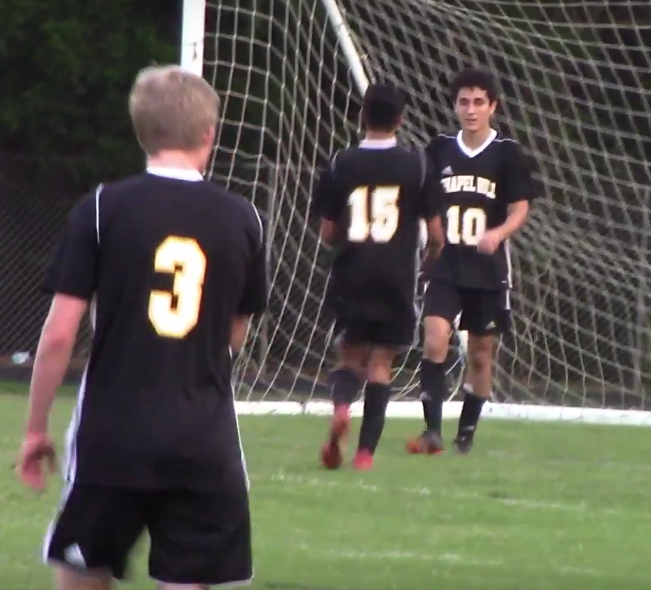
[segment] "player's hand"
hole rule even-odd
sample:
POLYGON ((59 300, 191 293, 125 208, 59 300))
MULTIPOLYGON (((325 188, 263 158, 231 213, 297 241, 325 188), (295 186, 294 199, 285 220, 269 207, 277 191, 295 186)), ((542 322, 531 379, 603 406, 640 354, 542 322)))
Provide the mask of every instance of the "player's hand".
POLYGON ((500 235, 497 230, 487 230, 483 235, 477 245, 477 250, 481 253, 490 255, 495 253, 500 244, 502 240, 500 235))
POLYGON ((41 433, 33 434, 26 434, 20 449, 16 468, 17 474, 24 486, 40 492, 45 491, 47 475, 54 473, 57 468, 56 453, 54 444, 50 438, 46 433, 41 433))

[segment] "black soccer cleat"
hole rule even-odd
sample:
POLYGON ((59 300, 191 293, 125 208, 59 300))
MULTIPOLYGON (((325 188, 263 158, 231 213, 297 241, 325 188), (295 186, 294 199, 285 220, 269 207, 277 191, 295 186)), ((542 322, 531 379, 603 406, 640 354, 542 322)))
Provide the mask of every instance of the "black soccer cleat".
POLYGON ((468 454, 472 450, 473 444, 473 435, 464 435, 462 436, 457 436, 454 441, 454 446, 457 453, 462 454, 468 454))

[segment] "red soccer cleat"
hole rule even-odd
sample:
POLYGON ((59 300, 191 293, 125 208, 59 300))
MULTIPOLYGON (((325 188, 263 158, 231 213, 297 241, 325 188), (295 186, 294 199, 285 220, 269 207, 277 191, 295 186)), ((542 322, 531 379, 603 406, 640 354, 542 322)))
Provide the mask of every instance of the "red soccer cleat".
POLYGON ((343 461, 343 452, 350 425, 350 420, 349 407, 343 405, 335 408, 335 412, 330 427, 329 438, 322 448, 321 453, 321 464, 328 469, 338 469, 341 465, 343 461))
POLYGON ((442 453, 443 449, 443 443, 442 439, 438 433, 426 431, 418 437, 407 442, 406 447, 407 452, 411 454, 424 454, 433 455, 442 453))
POLYGON ((353 465, 354 469, 358 470, 365 471, 372 469, 373 465, 373 455, 367 450, 359 450, 356 454, 353 461, 353 465))

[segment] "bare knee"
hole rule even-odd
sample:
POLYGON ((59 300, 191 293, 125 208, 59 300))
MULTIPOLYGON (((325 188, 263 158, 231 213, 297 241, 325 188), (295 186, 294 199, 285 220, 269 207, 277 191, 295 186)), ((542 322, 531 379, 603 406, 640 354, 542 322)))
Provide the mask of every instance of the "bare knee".
POLYGON ((472 373, 485 375, 491 373, 493 361, 493 336, 484 336, 480 337, 471 335, 468 342, 468 368, 472 373))
POLYGON ((366 372, 366 377, 369 383, 383 383, 387 384, 391 382, 392 376, 392 367, 395 354, 394 350, 386 348, 373 348, 370 352, 366 372))
POLYGON ((468 342, 468 364, 465 382, 474 394, 487 399, 490 397, 492 388, 493 356, 494 337, 490 336, 484 336, 480 337, 471 335, 468 342))
POLYGON ((58 590, 111 590, 113 585, 111 576, 104 572, 80 571, 64 567, 57 567, 55 571, 55 585, 58 590))
POLYGON ((423 352, 423 357, 428 360, 437 363, 441 363, 445 361, 448 353, 450 334, 450 325, 448 321, 440 317, 426 317, 424 322, 425 326, 425 332, 423 352))
POLYGON ((482 375, 490 374, 492 371, 492 355, 484 351, 476 352, 468 355, 468 368, 473 374, 482 375))
POLYGON ((363 381, 366 375, 369 355, 368 347, 365 345, 353 345, 349 343, 343 342, 339 345, 338 352, 338 360, 334 369, 335 370, 347 368, 352 371, 363 381))

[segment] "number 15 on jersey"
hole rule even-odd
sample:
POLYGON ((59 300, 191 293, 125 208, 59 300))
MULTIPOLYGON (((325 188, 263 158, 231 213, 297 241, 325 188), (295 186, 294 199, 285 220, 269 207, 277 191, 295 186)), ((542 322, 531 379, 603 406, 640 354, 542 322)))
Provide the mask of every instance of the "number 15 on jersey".
POLYGON ((369 239, 377 243, 385 243, 391 240, 398 228, 400 215, 398 205, 400 186, 379 186, 372 189, 368 187, 359 187, 350 194, 348 201, 350 213, 350 219, 348 229, 348 242, 363 242, 369 239))

